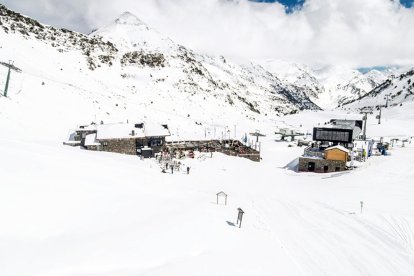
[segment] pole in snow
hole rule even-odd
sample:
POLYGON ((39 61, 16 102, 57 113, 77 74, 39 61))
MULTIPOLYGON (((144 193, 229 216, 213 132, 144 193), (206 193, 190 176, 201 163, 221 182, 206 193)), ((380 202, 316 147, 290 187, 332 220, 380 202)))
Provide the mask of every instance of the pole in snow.
POLYGON ((11 69, 12 68, 8 67, 8 71, 6 81, 4 93, 4 96, 7 97, 8 90, 9 84, 10 79, 11 69))
POLYGON ((379 110, 379 115, 377 116, 378 120, 378 124, 381 124, 381 120, 382 112, 381 113, 382 110, 380 105, 379 110))
POLYGON ((242 220, 244 212, 241 208, 238 208, 238 214, 237 223, 239 226, 239 228, 241 228, 242 222, 242 220))

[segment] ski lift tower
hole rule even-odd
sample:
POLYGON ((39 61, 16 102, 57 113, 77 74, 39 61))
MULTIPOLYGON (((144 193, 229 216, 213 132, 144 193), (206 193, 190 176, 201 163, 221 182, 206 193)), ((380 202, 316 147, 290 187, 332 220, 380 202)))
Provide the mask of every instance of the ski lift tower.
POLYGON ((363 137, 362 137, 365 142, 366 138, 366 130, 368 114, 373 114, 373 109, 370 107, 366 107, 362 109, 361 108, 360 114, 364 114, 363 118, 364 122, 363 133, 363 137))
POLYGON ((8 90, 9 86, 11 71, 12 70, 18 72, 19 74, 22 70, 14 66, 14 62, 10 60, 9 61, 8 63, 0 61, 0 65, 2 65, 8 68, 8 72, 7 74, 5 87, 4 92, 4 97, 7 97, 8 90))
POLYGON ((385 108, 388 108, 389 99, 391 95, 391 93, 389 93, 385 95, 384 98, 386 101, 385 108))
POLYGON ((259 141, 259 137, 265 137, 267 136, 261 133, 259 132, 261 131, 257 130, 254 132, 250 133, 251 136, 255 136, 256 138, 256 143, 260 142, 259 141))

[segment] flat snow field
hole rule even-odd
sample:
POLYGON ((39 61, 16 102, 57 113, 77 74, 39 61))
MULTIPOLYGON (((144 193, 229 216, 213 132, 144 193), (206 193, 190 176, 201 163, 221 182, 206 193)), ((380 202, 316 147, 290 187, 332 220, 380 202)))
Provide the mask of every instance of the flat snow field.
MULTIPOLYGON (((215 153, 212 158, 206 157, 183 161, 192 168, 189 175, 182 173, 164 173, 152 159, 142 161, 135 157, 109 153, 94 152, 63 146, 59 140, 54 143, 28 137, 0 132, 0 275, 15 276, 56 276, 226 275, 414 275, 414 147, 395 147, 389 156, 372 157, 356 171, 328 174, 297 173, 283 168, 302 153, 303 148, 291 147, 285 142, 277 142, 271 134, 262 141, 263 160, 259 163, 215 153), (222 191, 228 193, 228 205, 216 205, 216 193, 222 191), (245 211, 242 228, 235 226, 239 207, 245 211), (364 202, 363 213, 360 209, 360 201, 364 202)), ((285 120, 300 121, 292 117, 285 120)))

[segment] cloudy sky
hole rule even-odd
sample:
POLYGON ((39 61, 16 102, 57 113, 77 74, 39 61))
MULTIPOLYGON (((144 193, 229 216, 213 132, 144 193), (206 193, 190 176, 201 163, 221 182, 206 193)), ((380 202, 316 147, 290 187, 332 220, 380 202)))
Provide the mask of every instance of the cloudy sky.
POLYGON ((7 7, 51 25, 68 28, 87 33, 94 29, 108 24, 125 11, 130 11, 151 26, 178 42, 201 52, 243 59, 280 59, 313 65, 338 64, 356 67, 364 67, 388 65, 414 65, 414 13, 413 0, 327 0, 195 0, 73 0, 69 1, 55 0, 1 0, 7 7))

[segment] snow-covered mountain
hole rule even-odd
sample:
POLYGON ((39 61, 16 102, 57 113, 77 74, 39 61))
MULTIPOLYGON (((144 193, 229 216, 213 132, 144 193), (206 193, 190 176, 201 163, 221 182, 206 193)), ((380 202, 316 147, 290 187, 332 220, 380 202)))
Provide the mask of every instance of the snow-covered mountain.
MULTIPOLYGON (((365 162, 355 161, 356 170, 324 174, 298 173, 291 170, 304 149, 289 142, 275 141, 281 138, 274 133, 277 127, 291 127, 309 133, 315 125, 321 125, 333 118, 361 119, 362 115, 355 111, 341 110, 317 111, 300 109, 317 109, 307 95, 322 96, 326 88, 311 71, 288 65, 286 72, 297 70, 300 79, 283 80, 256 63, 240 65, 223 58, 197 54, 150 28, 130 13, 126 13, 112 23, 88 36, 67 30, 47 26, 8 10, 0 4, 0 89, 4 89, 8 61, 13 59, 15 68, 11 73, 9 95, 0 99, 0 275, 15 276, 146 275, 150 276, 169 275, 282 275, 286 276, 309 275, 414 275, 414 190, 412 185, 414 157, 414 102, 404 102, 402 107, 384 109, 382 123, 378 125, 374 116, 368 116, 367 136, 387 142, 398 139, 385 156, 372 156, 365 162), (104 122, 160 122, 168 124, 172 138, 193 139, 228 137, 240 138, 256 129, 267 136, 260 138, 261 161, 257 162, 218 153, 195 152, 195 158, 172 159, 181 170, 163 174, 164 163, 160 164, 154 159, 141 160, 136 156, 89 150, 61 145, 68 131, 78 123, 104 122), (244 211, 243 223, 236 220, 239 207, 244 211), (228 194, 228 199, 216 197, 220 190, 228 194), (189 175, 184 167, 192 168, 189 175)), ((412 99, 413 71, 386 82, 371 99, 383 99, 383 93, 396 93, 390 105, 412 99)))
POLYGON ((348 101, 343 103, 345 108, 355 108, 373 107, 377 108, 380 106, 398 106, 402 105, 406 102, 412 102, 414 99, 414 69, 412 69, 407 72, 398 75, 394 75, 390 77, 384 82, 368 93, 354 100, 348 101))
POLYGON ((371 70, 364 74, 358 70, 340 66, 330 66, 321 68, 316 70, 302 64, 295 63, 278 60, 266 60, 261 62, 265 68, 276 75, 284 82, 293 84, 305 90, 310 99, 323 108, 334 108, 341 105, 345 102, 356 99, 366 94, 387 79, 391 72, 385 71, 371 70))
MULTIPOLYGON (((149 27, 135 16, 127 12, 107 26, 100 29, 87 36, 79 33, 44 25, 34 20, 9 10, 0 4, 0 61, 14 60, 14 65, 22 69, 22 74, 14 74, 9 93, 10 98, 17 109, 25 109, 28 114, 39 114, 38 110, 45 110, 45 117, 37 118, 41 121, 47 121, 52 107, 59 108, 72 116, 61 116, 61 120, 67 122, 71 120, 73 124, 80 120, 120 120, 145 116, 160 121, 173 120, 174 116, 186 118, 193 123, 213 124, 218 117, 233 123, 247 118, 254 121, 297 112, 306 109, 320 109, 309 98, 302 88, 284 82, 257 64, 239 65, 221 57, 212 57, 198 54, 163 35, 149 27), (67 103, 61 106, 59 103, 46 100, 57 95, 67 103), (36 90, 38 106, 34 105, 31 92, 36 90), (70 112, 77 108, 77 117, 70 112)), ((0 69, 0 85, 3 86, 7 70, 3 65, 0 69)))

